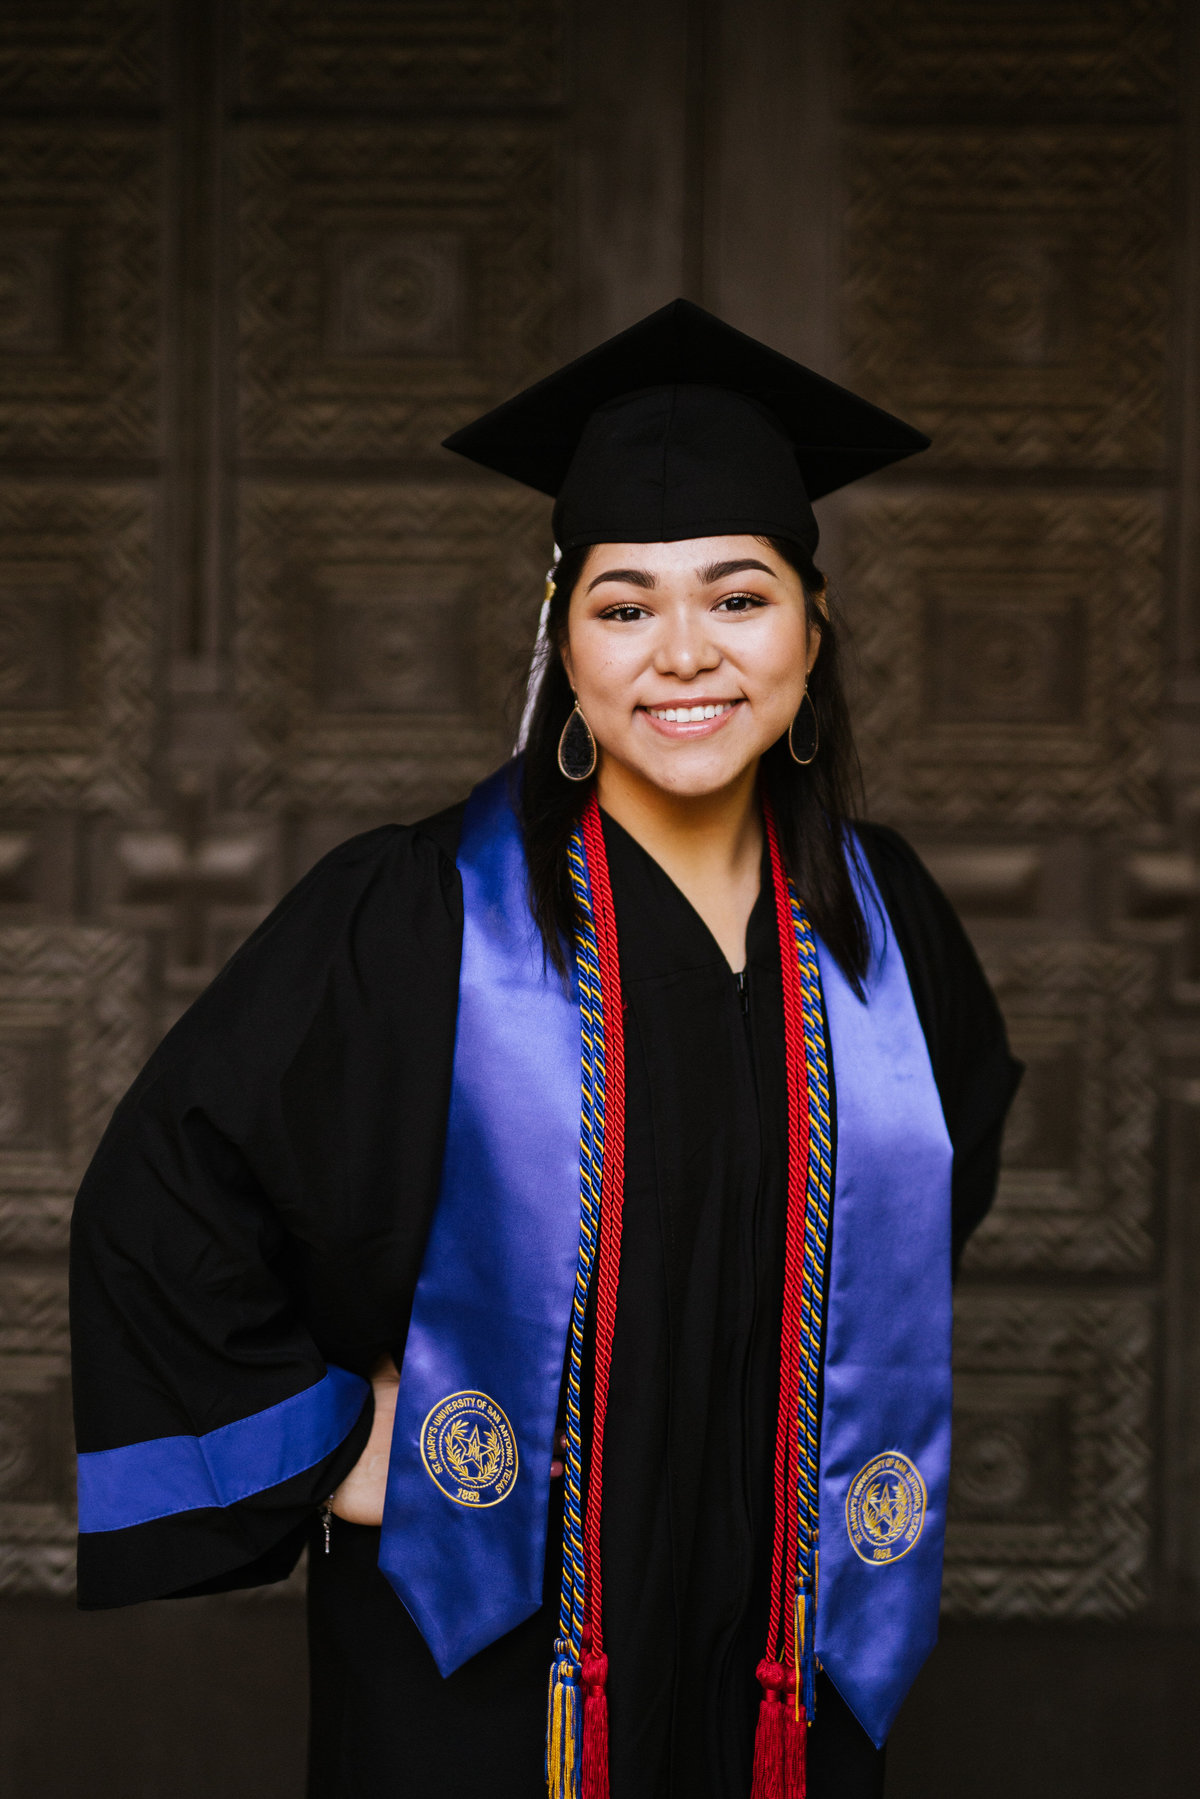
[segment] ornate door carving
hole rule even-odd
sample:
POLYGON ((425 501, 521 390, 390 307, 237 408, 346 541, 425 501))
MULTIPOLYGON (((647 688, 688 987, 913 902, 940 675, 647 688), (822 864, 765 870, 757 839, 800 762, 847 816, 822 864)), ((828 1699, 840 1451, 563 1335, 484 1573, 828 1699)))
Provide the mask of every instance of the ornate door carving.
POLYGON ((1200 259, 1196 23, 1168 0, 809 0, 690 0, 564 8, 555 0, 242 0, 83 0, 0 12, 0 1034, 0 1591, 68 1591, 71 1521, 62 1288, 68 1198, 108 1108, 152 1042, 277 896, 329 845, 358 828, 446 803, 505 753, 548 547, 547 507, 440 455, 443 434, 570 352, 684 291, 930 429, 932 452, 824 507, 827 560, 857 636, 859 725, 872 810, 910 833, 963 912, 1002 994, 1030 1074, 1012 1124, 1000 1204, 971 1249, 959 1300, 959 1430, 946 1605, 972 1617, 1076 1618, 1186 1614, 1198 1565, 1194 1177, 1200 1085, 1196 629, 1200 259))

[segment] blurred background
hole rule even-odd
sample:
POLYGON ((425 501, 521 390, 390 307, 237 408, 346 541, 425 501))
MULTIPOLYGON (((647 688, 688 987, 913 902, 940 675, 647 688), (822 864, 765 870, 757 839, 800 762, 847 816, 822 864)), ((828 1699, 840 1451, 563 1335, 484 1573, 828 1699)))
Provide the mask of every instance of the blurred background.
POLYGON ((1010 1129, 1000 1203, 971 1250, 959 1294, 957 1446, 942 1639, 893 1736, 891 1799, 1172 1799, 1200 1788, 1200 1212, 1200 8, 1167 0, 47 0, 43 0, 0 0, 0 1784, 7 1799, 299 1799, 305 1706, 300 1588, 85 1617, 74 1612, 64 1253, 71 1193, 110 1108, 156 1039, 269 906, 330 845, 361 828, 441 807, 506 754, 550 549, 547 504, 439 451, 448 430, 653 307, 684 293, 929 430, 933 451, 822 506, 822 556, 854 632, 858 721, 871 811, 909 833, 959 906, 1000 991, 1029 1075, 1010 1129))

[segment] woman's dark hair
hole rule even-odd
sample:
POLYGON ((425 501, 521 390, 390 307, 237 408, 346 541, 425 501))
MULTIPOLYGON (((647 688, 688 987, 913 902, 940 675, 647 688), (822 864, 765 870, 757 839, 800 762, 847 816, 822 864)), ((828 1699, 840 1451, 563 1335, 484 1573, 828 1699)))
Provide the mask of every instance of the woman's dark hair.
MULTIPOLYGON (((805 595, 808 626, 821 634, 821 649, 807 683, 819 728, 819 748, 812 764, 801 767, 790 755, 786 735, 768 749, 761 761, 761 777, 775 817, 783 860, 814 928, 858 990, 867 970, 869 938, 843 849, 845 822, 853 814, 860 791, 859 771, 841 676, 837 626, 820 608, 827 584, 805 549, 787 539, 762 539, 799 574, 805 595)), ((547 662, 526 739, 521 807, 532 907, 549 959, 561 974, 566 972, 566 946, 574 935, 576 912, 567 866, 566 847, 591 790, 591 782, 572 783, 563 776, 557 762, 558 740, 575 701, 561 658, 571 597, 590 551, 585 547, 564 552, 557 569, 548 620, 547 662)))

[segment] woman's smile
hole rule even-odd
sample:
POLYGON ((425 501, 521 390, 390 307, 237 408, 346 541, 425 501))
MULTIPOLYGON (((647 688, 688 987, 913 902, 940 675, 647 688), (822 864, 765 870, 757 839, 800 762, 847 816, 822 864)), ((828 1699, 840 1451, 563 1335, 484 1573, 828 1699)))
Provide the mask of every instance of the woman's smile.
POLYGON ((741 697, 730 700, 711 700, 699 699, 656 707, 642 706, 637 708, 647 719, 654 730, 664 737, 689 740, 712 735, 725 725, 744 701, 741 697))

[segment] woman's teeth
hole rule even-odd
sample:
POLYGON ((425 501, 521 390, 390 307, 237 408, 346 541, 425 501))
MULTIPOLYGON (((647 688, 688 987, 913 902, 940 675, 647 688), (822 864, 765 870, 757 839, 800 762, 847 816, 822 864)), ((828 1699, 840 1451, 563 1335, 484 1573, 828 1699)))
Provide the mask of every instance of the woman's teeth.
POLYGON ((732 710, 735 702, 699 705, 688 707, 676 707, 646 708, 652 717, 667 722, 698 722, 732 710))

